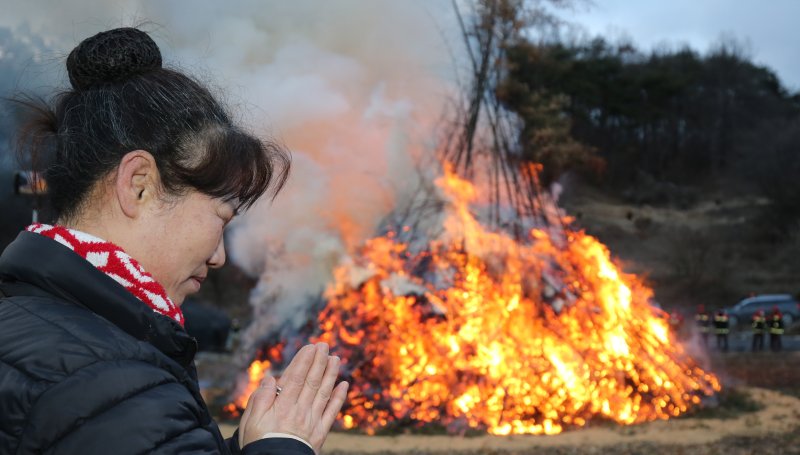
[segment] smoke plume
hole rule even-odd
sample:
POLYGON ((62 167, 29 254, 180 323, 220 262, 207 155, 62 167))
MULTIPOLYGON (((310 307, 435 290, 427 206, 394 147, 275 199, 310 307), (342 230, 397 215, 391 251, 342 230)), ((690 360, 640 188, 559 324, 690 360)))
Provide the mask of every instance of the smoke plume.
MULTIPOLYGON (((343 252, 373 234, 383 217, 417 185, 416 161, 431 147, 432 132, 450 95, 454 61, 449 47, 460 44, 450 1, 312 1, 175 2, 86 0, 61 6, 19 2, 6 6, 0 26, 23 25, 50 42, 63 57, 82 38, 112 27, 141 24, 159 43, 166 60, 214 86, 254 133, 282 141, 293 153, 293 169, 288 185, 273 203, 262 201, 233 224, 227 236, 230 258, 260 281, 251 299, 262 323, 250 331, 254 337, 296 315, 302 315, 311 296, 319 295, 343 252)), ((52 59, 44 71, 65 85, 62 59, 52 59)))

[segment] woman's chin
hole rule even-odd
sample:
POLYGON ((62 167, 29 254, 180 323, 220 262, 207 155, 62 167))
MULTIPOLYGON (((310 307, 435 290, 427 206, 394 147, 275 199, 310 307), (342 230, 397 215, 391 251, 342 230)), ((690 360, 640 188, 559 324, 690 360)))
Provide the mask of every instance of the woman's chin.
POLYGON ((190 278, 184 282, 176 292, 174 292, 174 296, 170 296, 174 304, 178 306, 182 305, 187 296, 198 293, 202 285, 199 281, 193 278, 190 278))
POLYGON ((176 306, 181 306, 186 300, 187 296, 195 292, 196 291, 190 291, 184 287, 185 288, 171 294, 170 298, 176 306))

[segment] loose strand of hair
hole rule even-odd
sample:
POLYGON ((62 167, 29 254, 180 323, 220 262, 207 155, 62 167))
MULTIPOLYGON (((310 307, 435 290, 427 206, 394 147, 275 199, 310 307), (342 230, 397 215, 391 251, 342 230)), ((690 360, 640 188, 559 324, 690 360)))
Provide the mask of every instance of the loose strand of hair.
POLYGON ((45 160, 47 148, 52 146, 57 137, 58 127, 58 118, 51 106, 44 98, 26 94, 20 94, 5 100, 20 110, 23 120, 17 131, 14 143, 16 159, 21 167, 29 168, 33 171, 43 172, 49 164, 45 160))

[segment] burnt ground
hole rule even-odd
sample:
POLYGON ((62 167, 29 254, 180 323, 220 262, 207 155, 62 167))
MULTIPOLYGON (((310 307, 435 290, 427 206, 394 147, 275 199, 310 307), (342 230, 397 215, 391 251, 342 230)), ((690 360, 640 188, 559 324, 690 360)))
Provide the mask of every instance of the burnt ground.
POLYGON ((714 353, 710 356, 711 368, 728 387, 740 387, 745 386, 765 388, 800 397, 800 351, 776 353, 769 352, 763 353, 730 353, 726 354, 714 353))

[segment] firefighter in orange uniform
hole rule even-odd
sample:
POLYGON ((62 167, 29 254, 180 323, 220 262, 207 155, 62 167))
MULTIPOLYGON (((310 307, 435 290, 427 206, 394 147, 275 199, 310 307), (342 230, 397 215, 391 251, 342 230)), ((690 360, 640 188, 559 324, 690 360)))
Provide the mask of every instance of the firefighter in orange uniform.
POLYGON ((729 316, 722 310, 718 310, 714 317, 713 323, 717 341, 717 348, 725 353, 728 349, 728 335, 730 330, 729 325, 729 316))
POLYGON ((782 315, 777 306, 774 306, 769 319, 770 347, 772 351, 782 351, 782 336, 784 332, 784 325, 782 315))
POLYGON ((767 331, 767 321, 763 310, 759 310, 753 315, 752 328, 753 333, 752 344, 752 352, 764 350, 764 336, 767 331))
POLYGON ((697 312, 695 316, 695 320, 698 328, 701 335, 704 346, 707 347, 708 345, 708 337, 710 330, 710 319, 709 315, 705 310, 704 305, 700 304, 697 308, 697 312))

